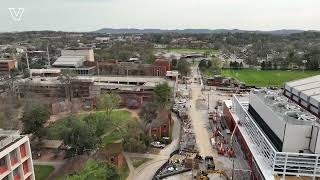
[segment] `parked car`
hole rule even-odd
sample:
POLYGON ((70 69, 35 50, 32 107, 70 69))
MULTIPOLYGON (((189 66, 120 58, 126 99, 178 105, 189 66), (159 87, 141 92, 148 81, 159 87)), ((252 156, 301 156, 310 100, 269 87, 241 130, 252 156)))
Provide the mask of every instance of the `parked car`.
POLYGON ((205 162, 207 170, 215 170, 215 164, 212 156, 206 156, 205 158, 205 162))
POLYGON ((155 142, 151 142, 151 146, 158 148, 164 148, 165 146, 165 144, 162 144, 162 143, 158 141, 153 141, 155 142))

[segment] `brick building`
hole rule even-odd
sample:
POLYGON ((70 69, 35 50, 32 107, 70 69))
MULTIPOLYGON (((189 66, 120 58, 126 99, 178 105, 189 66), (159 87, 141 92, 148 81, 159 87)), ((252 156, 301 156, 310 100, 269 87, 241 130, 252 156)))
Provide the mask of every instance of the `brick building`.
MULTIPOLYGON (((153 90, 157 84, 167 82, 172 88, 175 83, 164 78, 156 77, 152 77, 108 76, 93 76, 89 77, 85 76, 78 76, 73 78, 74 79, 71 85, 70 85, 72 97, 75 98, 79 98, 83 99, 84 106, 90 107, 94 107, 94 97, 96 97, 103 93, 108 93, 110 92, 117 93, 121 96, 122 100, 122 105, 131 108, 138 108, 143 102, 152 100, 153 94, 153 90)), ((45 77, 47 78, 39 77, 34 78, 30 79, 29 78, 17 81, 18 85, 18 94, 22 97, 27 96, 31 94, 37 95, 45 97, 58 98, 66 98, 68 93, 68 89, 65 84, 61 83, 58 77, 45 77)))
POLYGON ((17 61, 13 59, 10 59, 0 58, 0 74, 10 74, 11 71, 16 69, 17 67, 17 61))
POLYGON ((98 159, 103 159, 119 168, 123 166, 124 162, 124 158, 123 151, 122 141, 117 141, 113 143, 104 148, 100 149, 97 155, 100 158, 98 159))
POLYGON ((7 131, 1 130, 0 143, 0 179, 7 180, 35 180, 35 176, 34 172, 30 144, 28 136, 22 136, 16 131, 7 131))
POLYGON ((112 60, 104 62, 97 62, 98 73, 101 75, 112 75, 133 76, 158 76, 165 77, 167 71, 171 71, 171 61, 167 59, 156 59, 154 63, 152 64, 145 64, 134 62, 120 62, 116 60, 112 60))
POLYGON ((163 137, 168 137, 170 136, 171 126, 171 115, 170 111, 166 110, 160 110, 158 113, 156 118, 151 122, 150 127, 149 133, 151 137, 155 139, 159 139, 163 137))

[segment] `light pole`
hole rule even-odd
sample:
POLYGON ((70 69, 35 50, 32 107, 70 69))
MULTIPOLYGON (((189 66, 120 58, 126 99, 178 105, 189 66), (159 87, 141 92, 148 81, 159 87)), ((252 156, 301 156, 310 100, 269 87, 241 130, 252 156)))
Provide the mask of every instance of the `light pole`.
POLYGON ((304 60, 302 61, 304 65, 303 72, 304 72, 306 68, 306 63, 309 61, 306 60, 304 60))

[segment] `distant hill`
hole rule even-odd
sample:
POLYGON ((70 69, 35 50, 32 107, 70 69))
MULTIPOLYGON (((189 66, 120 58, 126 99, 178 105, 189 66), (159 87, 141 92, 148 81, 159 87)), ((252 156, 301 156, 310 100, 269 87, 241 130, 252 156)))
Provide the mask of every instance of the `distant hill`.
POLYGON ((286 35, 291 34, 305 32, 302 30, 295 30, 289 29, 291 30, 284 29, 280 30, 268 31, 251 31, 235 29, 217 29, 213 30, 207 29, 182 29, 184 30, 176 29, 171 30, 159 29, 118 29, 108 28, 105 28, 95 31, 97 33, 103 33, 118 34, 116 33, 123 34, 130 34, 135 33, 133 34, 140 33, 195 33, 193 34, 202 33, 252 33, 271 34, 286 35))

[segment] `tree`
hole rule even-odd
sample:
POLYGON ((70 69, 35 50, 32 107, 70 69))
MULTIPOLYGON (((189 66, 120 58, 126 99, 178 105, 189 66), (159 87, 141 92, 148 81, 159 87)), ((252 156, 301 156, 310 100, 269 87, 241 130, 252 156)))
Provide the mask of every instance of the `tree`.
POLYGON ((169 104, 171 96, 171 89, 167 82, 164 83, 160 84, 159 84, 155 87, 154 92, 155 103, 161 108, 164 108, 169 104))
POLYGON ((217 58, 213 58, 210 62, 209 60, 210 64, 210 68, 214 71, 214 74, 221 74, 222 64, 221 60, 217 58))
POLYGON ((72 100, 73 92, 73 84, 75 81, 75 75, 74 73, 70 71, 65 71, 67 72, 63 72, 59 79, 62 84, 63 84, 64 88, 63 90, 65 91, 66 96, 69 100, 70 101, 72 100))
POLYGON ((187 76, 189 75, 191 71, 191 67, 189 63, 185 60, 179 60, 178 65, 177 63, 177 67, 176 69, 180 72, 182 76, 187 76))
POLYGON ((112 165, 111 164, 100 161, 89 159, 86 163, 84 167, 80 172, 76 174, 71 176, 67 176, 66 180, 120 180, 120 176, 116 168, 112 165))
POLYGON ((77 119, 73 118, 68 122, 70 128, 66 128, 63 133, 63 138, 64 144, 69 145, 70 147, 68 154, 72 156, 73 155, 79 155, 92 150, 95 149, 99 140, 99 136, 98 138, 95 133, 96 133, 95 129, 91 126, 90 126, 84 121, 77 119))
POLYGON ((24 133, 28 133, 27 134, 31 133, 40 139, 42 138, 45 133, 45 131, 44 124, 46 123, 50 116, 50 113, 46 107, 39 105, 33 105, 30 110, 25 111, 23 114, 22 120, 23 124, 24 133))
POLYGON ((150 139, 139 122, 131 121, 128 125, 128 131, 124 137, 124 148, 126 151, 133 152, 145 152, 150 142, 150 139))
POLYGON ((107 119, 109 119, 112 111, 120 106, 121 98, 118 94, 112 93, 107 93, 100 95, 98 98, 98 109, 104 110, 106 114, 107 119))
MULTIPOLYGON (((157 113, 158 107, 156 103, 152 102, 150 102, 143 104, 143 105, 139 113, 139 115, 143 121, 145 125, 145 127, 151 123, 153 119, 155 119, 157 117, 157 113)), ((147 129, 146 127, 145 129, 147 129)))

